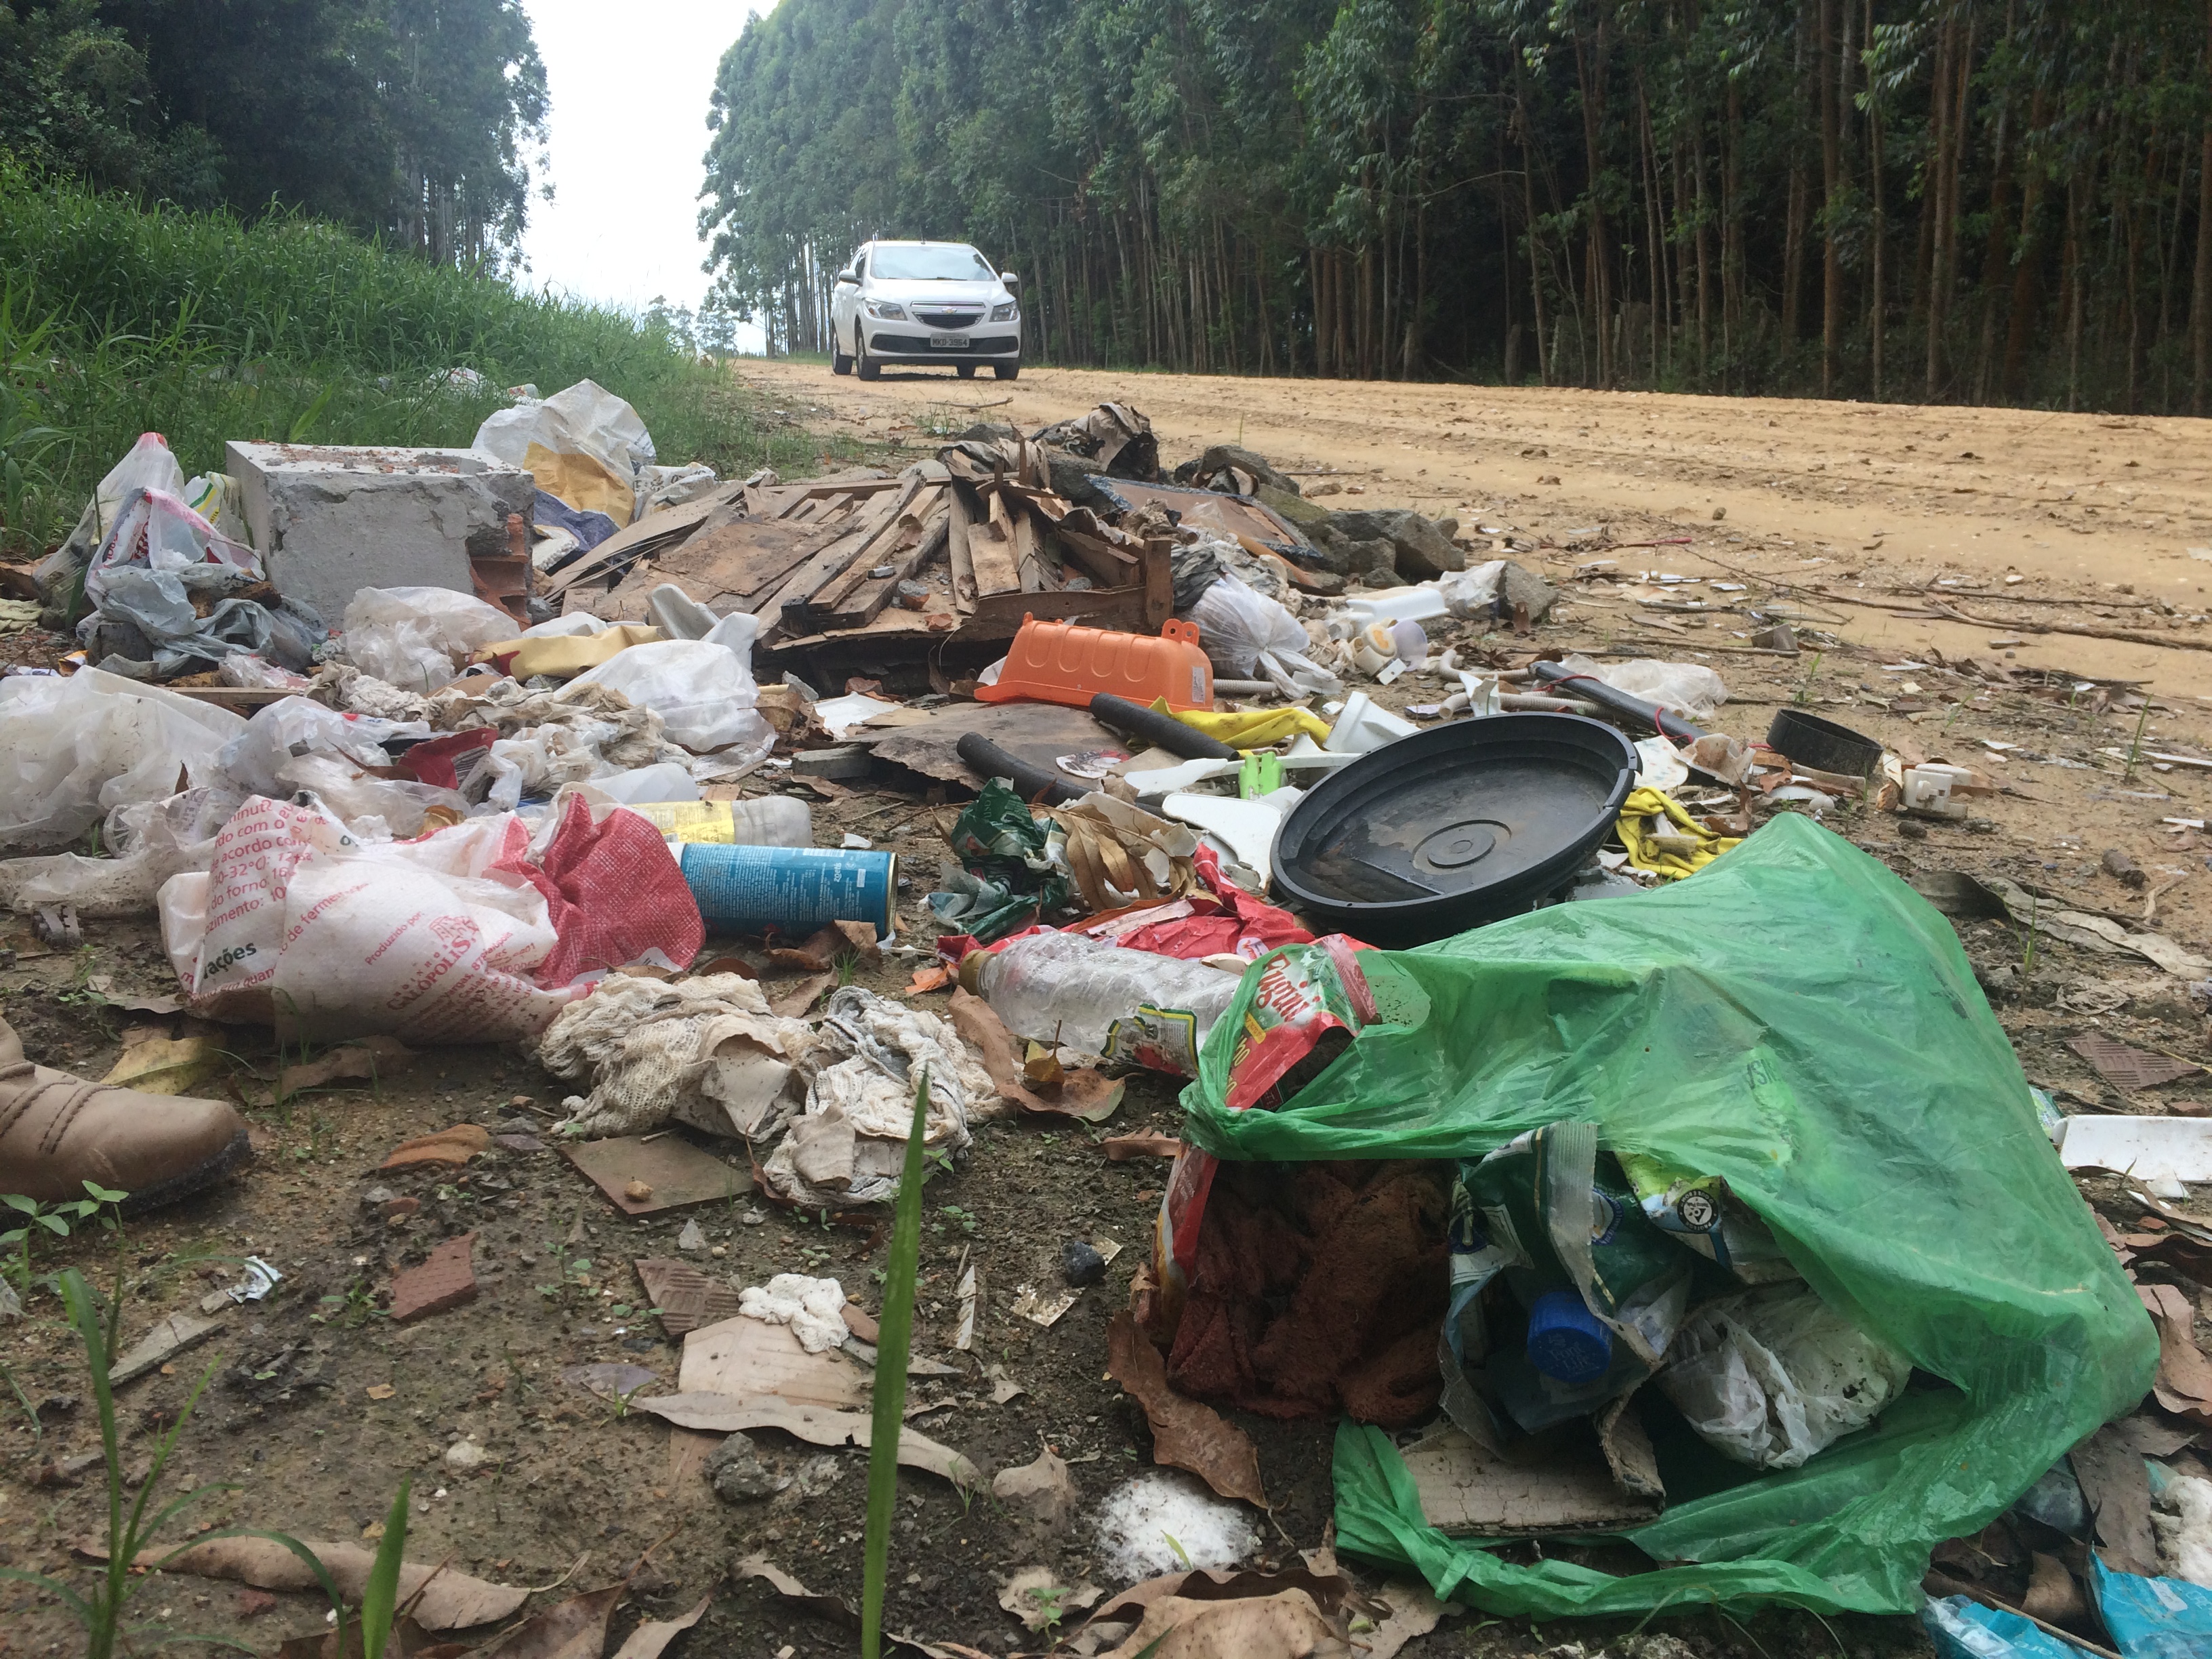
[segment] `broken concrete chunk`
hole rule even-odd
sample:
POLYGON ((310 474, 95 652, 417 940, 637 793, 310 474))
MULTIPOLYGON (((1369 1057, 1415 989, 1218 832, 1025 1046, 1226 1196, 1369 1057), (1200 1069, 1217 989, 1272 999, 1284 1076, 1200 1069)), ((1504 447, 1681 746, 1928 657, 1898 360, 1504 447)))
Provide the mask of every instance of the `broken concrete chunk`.
POLYGON ((744 1433, 732 1433, 701 1464, 702 1470, 719 1499, 730 1504, 769 1498, 792 1484, 789 1477, 780 1474, 762 1455, 757 1444, 744 1433))
POLYGON ((1465 553, 1431 520, 1409 508, 1379 508, 1334 513, 1330 526, 1353 544, 1379 539, 1391 544, 1397 573, 1407 581, 1420 582, 1465 567, 1465 553))
POLYGON ((532 474, 470 450, 324 447, 234 441, 227 445, 227 470, 240 488, 242 515, 270 580, 282 596, 307 603, 326 618, 341 617, 357 589, 431 586, 472 595, 471 556, 496 556, 507 552, 507 515, 532 514, 536 495, 532 474))
POLYGON ((159 1321, 144 1338, 116 1362, 109 1375, 110 1386, 117 1386, 137 1378, 212 1335, 222 1326, 220 1318, 201 1318, 181 1311, 159 1321))

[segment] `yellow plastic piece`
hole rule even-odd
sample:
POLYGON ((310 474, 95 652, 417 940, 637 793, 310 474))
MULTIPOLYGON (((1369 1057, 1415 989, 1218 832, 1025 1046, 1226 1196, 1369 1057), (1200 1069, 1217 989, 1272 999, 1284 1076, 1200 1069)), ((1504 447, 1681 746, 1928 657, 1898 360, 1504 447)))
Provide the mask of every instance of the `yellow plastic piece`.
POLYGON ((1741 844, 1741 838, 1723 836, 1706 828, 1662 791, 1647 787, 1633 790, 1625 800, 1616 828, 1632 866, 1671 879, 1680 879, 1696 872, 1725 852, 1741 844), (1684 840, 1694 844, 1684 848, 1684 840))

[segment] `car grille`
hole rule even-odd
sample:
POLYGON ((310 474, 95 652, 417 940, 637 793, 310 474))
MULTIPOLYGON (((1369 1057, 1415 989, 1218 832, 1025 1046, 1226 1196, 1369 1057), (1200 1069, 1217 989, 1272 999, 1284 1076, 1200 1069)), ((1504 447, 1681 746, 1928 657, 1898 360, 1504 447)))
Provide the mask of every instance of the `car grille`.
POLYGON ((964 310, 926 310, 916 307, 911 312, 916 321, 931 327, 943 329, 964 329, 978 325, 984 319, 981 308, 964 310))
POLYGON ((1019 349, 1019 337, 1014 334, 969 337, 969 343, 964 348, 932 347, 928 337, 878 331, 869 334, 870 349, 878 352, 929 354, 963 356, 981 354, 1009 354, 1019 349))

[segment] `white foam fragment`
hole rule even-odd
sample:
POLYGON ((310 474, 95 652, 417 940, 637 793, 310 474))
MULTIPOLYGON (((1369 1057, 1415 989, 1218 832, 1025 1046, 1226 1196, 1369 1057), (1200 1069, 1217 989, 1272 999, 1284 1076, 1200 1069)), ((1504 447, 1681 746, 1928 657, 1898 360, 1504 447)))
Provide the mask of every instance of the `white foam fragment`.
POLYGON ((788 1324, 807 1352, 818 1352, 843 1344, 850 1332, 841 1314, 846 1298, 838 1280, 787 1273, 773 1276, 766 1287, 747 1287, 741 1291, 740 1313, 774 1324, 788 1324))
POLYGON ((1099 1506, 1094 1523, 1102 1569, 1114 1583, 1128 1583, 1178 1570, 1230 1568, 1242 1564, 1261 1547, 1262 1541, 1249 1505, 1217 1497, 1193 1475, 1162 1468, 1139 1476, 1115 1490, 1099 1506))

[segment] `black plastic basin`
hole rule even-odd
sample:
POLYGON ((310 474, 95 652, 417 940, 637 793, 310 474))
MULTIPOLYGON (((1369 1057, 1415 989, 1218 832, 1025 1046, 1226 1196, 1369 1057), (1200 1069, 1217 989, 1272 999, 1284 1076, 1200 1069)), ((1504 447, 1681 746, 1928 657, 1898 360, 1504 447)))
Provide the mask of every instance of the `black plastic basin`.
POLYGON ((1324 928, 1390 947, 1428 943, 1532 908, 1568 881, 1613 828, 1640 769, 1636 746, 1616 729, 1579 715, 1528 713, 1461 720, 1402 738, 1340 769, 1298 801, 1279 832, 1273 859, 1274 881, 1324 928))

